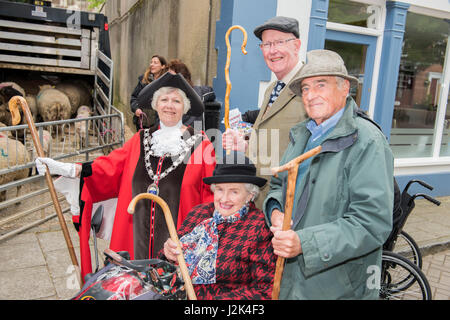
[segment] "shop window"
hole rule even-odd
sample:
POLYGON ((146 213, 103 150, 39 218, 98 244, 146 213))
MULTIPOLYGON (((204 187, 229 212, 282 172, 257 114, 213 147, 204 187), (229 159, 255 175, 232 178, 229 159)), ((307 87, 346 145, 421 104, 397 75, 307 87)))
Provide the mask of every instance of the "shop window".
MULTIPOLYGON (((444 63, 446 55, 447 40, 449 36, 449 24, 443 19, 418 14, 409 12, 407 16, 405 32, 397 86, 390 142, 395 158, 429 157, 433 156, 433 147, 436 140, 437 111, 439 106, 440 89, 444 76, 444 63)), ((446 121, 446 126, 444 125, 447 135, 442 137, 441 151, 447 150, 448 156, 448 130, 449 112, 447 111, 446 119, 440 121, 446 121)), ((447 101, 443 101, 441 107, 447 108, 447 101)))
POLYGON ((364 81, 365 65, 366 58, 367 46, 359 44, 353 43, 326 40, 324 48, 339 53, 345 62, 346 67, 349 74, 355 77, 359 80, 358 86, 351 86, 350 94, 357 104, 359 106, 361 106, 362 89, 364 81))
POLYGON ((329 0, 328 21, 331 22, 362 27, 376 29, 378 26, 380 14, 380 7, 378 6, 346 0, 329 0))

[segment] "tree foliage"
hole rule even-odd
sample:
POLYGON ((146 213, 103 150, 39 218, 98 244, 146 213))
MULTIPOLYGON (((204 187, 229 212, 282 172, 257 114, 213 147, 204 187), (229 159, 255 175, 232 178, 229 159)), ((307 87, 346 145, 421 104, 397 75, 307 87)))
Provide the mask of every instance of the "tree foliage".
POLYGON ((433 64, 443 64, 444 62, 447 41, 449 34, 449 25, 446 20, 418 14, 410 12, 408 12, 403 48, 403 53, 405 60, 416 64, 416 68, 423 69, 433 64))
POLYGON ((86 0, 90 3, 89 4, 88 8, 90 9, 93 9, 101 7, 106 1, 107 0, 86 0))

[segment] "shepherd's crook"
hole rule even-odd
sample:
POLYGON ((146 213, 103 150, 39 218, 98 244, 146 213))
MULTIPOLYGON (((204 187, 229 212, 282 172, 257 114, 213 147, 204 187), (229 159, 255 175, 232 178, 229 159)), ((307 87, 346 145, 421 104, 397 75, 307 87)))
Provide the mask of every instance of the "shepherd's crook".
MULTIPOLYGON (((17 126, 21 121, 21 116, 17 105, 21 105, 25 118, 28 124, 38 157, 45 157, 39 138, 33 119, 26 100, 20 96, 13 96, 9 102, 9 107, 12 117, 12 124, 17 126)), ((77 259, 67 226, 65 221, 52 179, 48 167, 45 176, 46 180, 59 221, 69 252, 72 263, 75 268, 80 285, 82 285, 82 280, 80 274, 79 267, 77 259)))
MULTIPOLYGON (((301 155, 282 166, 271 169, 272 175, 277 176, 278 173, 284 171, 288 171, 287 186, 286 195, 285 210, 282 228, 283 231, 290 229, 295 191, 296 182, 297 178, 299 164, 305 160, 321 152, 321 146, 319 146, 301 155)), ((272 300, 278 300, 280 289, 280 285, 284 267, 285 258, 278 256, 277 260, 272 294, 272 300)))
POLYGON ((225 99, 224 103, 225 105, 225 110, 224 118, 225 130, 230 127, 229 122, 229 102, 231 87, 231 82, 229 76, 229 70, 231 55, 231 48, 229 38, 231 31, 235 29, 239 29, 243 32, 244 38, 241 46, 241 50, 244 55, 248 54, 245 48, 247 41, 247 33, 243 27, 238 25, 230 27, 226 33, 225 37, 227 48, 227 59, 225 69, 225 78, 227 85, 225 99))
POLYGON ((182 251, 175 227, 170 209, 165 201, 160 197, 150 193, 142 193, 135 196, 131 201, 128 208, 128 213, 133 214, 135 210, 136 203, 142 199, 149 199, 158 203, 161 207, 163 211, 164 215, 171 239, 176 243, 178 251, 182 253, 177 256, 178 262, 185 284, 187 295, 190 300, 197 300, 195 292, 192 283, 182 251))

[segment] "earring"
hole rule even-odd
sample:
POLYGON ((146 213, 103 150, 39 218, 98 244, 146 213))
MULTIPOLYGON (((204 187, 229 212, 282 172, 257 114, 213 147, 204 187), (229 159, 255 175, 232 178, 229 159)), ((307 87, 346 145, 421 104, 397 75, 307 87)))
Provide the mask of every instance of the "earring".
POLYGON ((246 202, 246 206, 247 206, 251 203, 249 202, 254 202, 255 198, 256 198, 254 193, 252 193, 252 197, 248 200, 246 202))

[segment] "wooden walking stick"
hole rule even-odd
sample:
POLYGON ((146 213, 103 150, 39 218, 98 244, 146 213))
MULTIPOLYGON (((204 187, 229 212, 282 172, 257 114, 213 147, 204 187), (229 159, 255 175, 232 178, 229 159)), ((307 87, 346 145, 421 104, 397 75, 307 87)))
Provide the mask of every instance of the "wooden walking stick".
MULTIPOLYGON (((12 124, 17 126, 21 121, 21 116, 18 108, 18 104, 22 107, 23 113, 28 125, 38 157, 45 157, 39 138, 33 119, 26 100, 20 96, 13 96, 9 102, 9 108, 12 118, 12 124)), ((67 246, 73 266, 74 266, 80 285, 83 285, 77 259, 73 245, 61 208, 49 170, 47 168, 45 176, 46 180, 59 221, 67 246)))
POLYGON ((149 199, 158 203, 161 207, 163 211, 164 215, 171 239, 177 244, 177 250, 182 253, 178 255, 177 258, 181 273, 184 281, 187 294, 189 300, 197 300, 197 299, 192 283, 187 267, 183 254, 176 230, 170 210, 166 202, 160 197, 150 193, 142 193, 135 196, 131 201, 128 208, 128 213, 133 214, 135 210, 136 203, 142 199, 149 199))
MULTIPOLYGON (((284 231, 289 230, 291 226, 292 212, 294 200, 296 183, 298 172, 298 167, 300 163, 309 158, 321 152, 321 146, 319 146, 295 158, 284 165, 279 167, 271 168, 272 175, 277 176, 278 173, 284 171, 288 171, 285 208, 282 230, 284 231)), ((285 258, 278 256, 277 260, 272 294, 272 300, 278 300, 282 275, 283 274, 285 258)))
POLYGON ((243 33, 244 36, 241 48, 242 53, 245 55, 247 54, 245 47, 247 43, 247 33, 243 27, 238 25, 234 25, 228 29, 226 33, 225 38, 227 49, 227 57, 225 69, 225 78, 227 85, 224 104, 225 106, 225 112, 224 119, 225 129, 228 129, 230 127, 229 122, 229 102, 231 87, 231 83, 229 75, 229 69, 231 58, 231 47, 229 39, 229 36, 232 30, 236 29, 240 29, 243 33))
MULTIPOLYGON (((229 36, 232 30, 237 29, 241 30, 244 36, 241 48, 242 53, 245 55, 247 54, 245 47, 247 43, 247 33, 243 27, 238 25, 234 25, 228 29, 226 33, 225 38, 227 49, 227 57, 225 69, 225 79, 227 84, 224 105, 224 120, 225 130, 230 129, 229 118, 229 100, 230 96, 231 88, 232 87, 229 75, 229 69, 231 58, 231 47, 229 39, 229 36)), ((228 147, 225 153, 230 154, 231 151, 228 147)))

